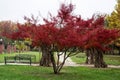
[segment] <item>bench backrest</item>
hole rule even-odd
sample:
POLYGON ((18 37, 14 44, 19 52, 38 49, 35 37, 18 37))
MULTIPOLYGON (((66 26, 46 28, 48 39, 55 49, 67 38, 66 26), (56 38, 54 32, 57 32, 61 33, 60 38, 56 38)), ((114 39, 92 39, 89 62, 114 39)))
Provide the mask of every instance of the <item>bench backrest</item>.
POLYGON ((36 56, 31 54, 17 54, 16 57, 28 58, 36 58, 36 56))

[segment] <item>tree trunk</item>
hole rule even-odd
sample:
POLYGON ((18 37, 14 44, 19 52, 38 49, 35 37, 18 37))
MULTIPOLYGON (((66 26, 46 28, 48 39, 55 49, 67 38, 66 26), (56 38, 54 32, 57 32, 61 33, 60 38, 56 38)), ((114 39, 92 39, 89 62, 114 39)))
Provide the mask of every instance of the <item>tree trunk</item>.
POLYGON ((120 55, 120 46, 118 49, 118 52, 119 50, 118 55, 120 55))
MULTIPOLYGON (((57 64, 55 60, 54 55, 52 52, 50 52, 52 64, 53 66, 54 74, 59 74, 61 70, 62 69, 65 62, 65 60, 69 57, 65 57, 66 55, 66 51, 64 54, 64 58, 62 62, 58 64, 57 64)), ((59 60, 58 59, 58 61, 59 61, 59 60)))
POLYGON ((103 52, 101 50, 97 50, 96 48, 95 57, 95 62, 94 66, 97 68, 106 68, 107 66, 108 65, 104 62, 103 57, 103 52))
POLYGON ((50 56, 51 60, 53 66, 54 74, 58 74, 56 63, 54 57, 53 53, 51 51, 50 54, 51 58, 50 56))
POLYGON ((46 47, 42 47, 41 49, 42 53, 42 56, 40 62, 40 66, 44 66, 48 67, 51 66, 51 57, 49 51, 46 47))
POLYGON ((87 55, 86 60, 86 62, 84 63, 89 64, 94 64, 94 59, 93 50, 92 49, 88 49, 86 52, 86 57, 87 55))
POLYGON ((120 49, 118 54, 119 56, 120 54, 120 49))

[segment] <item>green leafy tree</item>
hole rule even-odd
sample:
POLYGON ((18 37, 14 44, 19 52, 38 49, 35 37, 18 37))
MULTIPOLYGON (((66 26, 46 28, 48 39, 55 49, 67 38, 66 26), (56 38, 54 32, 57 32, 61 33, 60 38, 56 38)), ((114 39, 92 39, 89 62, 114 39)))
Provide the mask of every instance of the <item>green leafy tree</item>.
POLYGON ((18 51, 19 52, 25 51, 24 50, 26 47, 24 43, 24 41, 15 41, 15 45, 18 51))

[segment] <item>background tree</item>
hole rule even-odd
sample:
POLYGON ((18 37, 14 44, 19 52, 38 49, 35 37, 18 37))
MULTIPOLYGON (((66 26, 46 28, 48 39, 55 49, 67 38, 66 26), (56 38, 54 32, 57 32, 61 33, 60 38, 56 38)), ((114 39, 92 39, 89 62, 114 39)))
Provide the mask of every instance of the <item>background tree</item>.
MULTIPOLYGON (((120 0, 117 0, 117 5, 116 3, 115 10, 109 15, 107 15, 106 20, 106 24, 107 28, 112 29, 116 28, 114 29, 120 29, 120 0)), ((120 42, 119 40, 120 40, 119 38, 117 41, 115 41, 111 46, 110 44, 111 50, 111 52, 109 53, 116 54, 116 52, 114 52, 114 49, 117 49, 119 52, 118 54, 120 55, 120 44, 119 46, 120 42)))
POLYGON ((5 48, 5 52, 7 50, 7 46, 10 45, 12 45, 13 41, 9 38, 8 39, 10 33, 11 34, 13 32, 17 30, 17 26, 16 23, 9 21, 1 21, 0 24, 0 38, 4 39, 3 40, 3 43, 5 48))
POLYGON ((107 20, 107 24, 108 28, 116 28, 120 29, 120 17, 119 19, 120 15, 120 0, 117 0, 117 5, 116 3, 115 10, 109 15, 107 15, 106 20, 107 20))

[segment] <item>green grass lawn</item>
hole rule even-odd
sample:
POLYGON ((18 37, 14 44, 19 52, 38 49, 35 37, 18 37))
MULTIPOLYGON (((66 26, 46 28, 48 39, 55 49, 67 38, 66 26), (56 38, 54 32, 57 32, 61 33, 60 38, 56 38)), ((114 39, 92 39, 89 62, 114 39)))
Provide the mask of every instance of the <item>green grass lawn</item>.
POLYGON ((0 63, 3 63, 4 61, 4 56, 15 56, 17 54, 32 54, 36 56, 36 62, 39 62, 40 58, 41 57, 38 57, 42 55, 39 55, 39 52, 29 51, 30 52, 17 53, 8 53, 0 54, 0 63))
POLYGON ((85 53, 80 53, 74 56, 71 56, 71 59, 78 64, 84 64, 86 59, 86 57, 85 53))
POLYGON ((118 55, 104 55, 104 58, 106 63, 112 65, 110 64, 115 65, 120 65, 120 56, 118 55))
POLYGON ((120 69, 109 68, 103 69, 92 68, 84 67, 64 67, 61 72, 62 73, 55 75, 54 73, 53 75, 52 67, 39 67, 35 66, 37 67, 33 66, 18 66, 2 65, 4 66, 0 66, 0 80, 119 80, 120 78, 120 69))
MULTIPOLYGON (((104 59, 107 64, 112 65, 120 65, 120 56, 118 55, 104 55, 104 59)), ((71 57, 71 59, 75 62, 79 64, 84 64, 86 60, 86 58, 85 53, 80 53, 76 55, 71 57)))
MULTIPOLYGON (((120 78, 120 69, 110 68, 103 68, 99 69, 101 68, 85 67, 63 67, 63 69, 62 69, 60 74, 55 75, 54 73, 53 75, 53 71, 52 67, 47 67, 33 66, 25 65, 27 66, 19 65, 1 65, 0 68, 0 80, 119 80, 120 78)), ((106 60, 107 64, 111 64, 118 65, 120 64, 120 56, 108 55, 103 56, 105 57, 105 62, 106 60)), ((86 54, 81 53, 77 55, 72 57, 73 60, 78 63, 84 63, 86 58, 85 55, 86 54)), ((14 53, 12 54, 0 54, 0 62, 3 62, 4 60, 4 56, 13 56, 19 53, 14 53)), ((37 58, 37 62, 39 62, 39 53, 37 52, 23 52, 26 54, 35 54, 37 58)), ((22 52, 21 54, 23 54, 22 52)))

